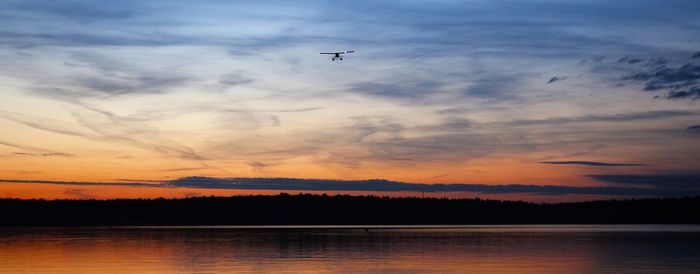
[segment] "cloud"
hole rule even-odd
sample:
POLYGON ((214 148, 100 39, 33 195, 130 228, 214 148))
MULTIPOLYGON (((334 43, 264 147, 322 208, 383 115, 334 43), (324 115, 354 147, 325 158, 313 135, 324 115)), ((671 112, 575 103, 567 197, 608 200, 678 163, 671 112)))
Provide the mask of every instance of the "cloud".
POLYGON ((642 62, 643 60, 642 58, 634 57, 628 55, 621 58, 616 62, 620 63, 635 64, 642 62))
MULTIPOLYGON (((18 48, 29 48, 45 46, 74 47, 97 47, 101 46, 136 47, 158 47, 183 45, 194 46, 211 46, 231 49, 235 54, 255 55, 268 48, 282 48, 294 45, 313 43, 325 43, 343 41, 353 41, 345 35, 330 36, 309 33, 265 32, 256 35, 247 29, 225 33, 194 33, 190 31, 177 30, 179 26, 201 28, 211 22, 253 26, 264 25, 273 17, 291 26, 301 23, 315 23, 317 19, 297 14, 293 15, 283 14, 278 11, 291 8, 279 3, 273 8, 264 8, 268 4, 262 3, 255 5, 230 5, 213 2, 188 3, 184 2, 170 3, 166 4, 162 1, 145 2, 139 1, 107 1, 99 4, 76 1, 53 1, 49 3, 41 1, 0 2, 0 10, 6 11, 0 19, 8 28, 0 28, 0 43, 18 48), (18 25, 30 27, 15 27, 18 25)), ((300 11, 304 7, 294 7, 300 11)))
POLYGON ((700 114, 698 112, 682 110, 658 110, 656 111, 650 111, 614 114, 600 115, 587 115, 575 117, 555 117, 543 119, 521 120, 514 120, 506 123, 508 124, 521 126, 534 125, 562 124, 567 123, 607 122, 623 122, 644 120, 663 119, 688 116, 694 116, 700 114))
POLYGON ((35 153, 22 153, 18 152, 13 154, 18 155, 28 156, 43 157, 49 157, 56 156, 69 157, 73 157, 76 156, 72 154, 55 152, 51 153, 43 153, 39 154, 35 153))
POLYGON ((410 159, 420 162, 445 162, 464 161, 475 158, 484 156, 492 152, 501 148, 501 144, 492 137, 478 134, 462 133, 447 133, 429 136, 391 139, 376 141, 370 145, 372 152, 371 157, 377 159, 393 158, 410 159))
POLYGON ((201 167, 190 167, 176 168, 162 169, 159 171, 168 172, 175 172, 190 171, 207 170, 212 168, 210 167, 203 166, 201 167))
POLYGON ((519 86, 528 73, 524 73, 506 74, 507 73, 493 71, 486 73, 482 72, 477 74, 479 78, 467 81, 464 81, 470 85, 462 92, 463 95, 472 96, 490 99, 496 99, 499 101, 516 98, 518 98, 516 90, 519 90, 519 86))
POLYGON ((552 124, 573 123, 596 122, 621 122, 643 120, 661 119, 688 116, 694 116, 699 114, 698 112, 681 110, 664 110, 658 111, 637 112, 617 114, 599 115, 587 115, 575 117, 556 117, 543 119, 521 120, 515 120, 508 122, 508 124, 517 125, 543 125, 552 124))
POLYGON ((258 161, 253 161, 255 162, 251 162, 245 163, 250 166, 254 172, 263 172, 265 168, 270 166, 279 165, 278 163, 265 163, 258 161))
POLYGON ((460 162, 485 155, 500 148, 497 140, 492 136, 470 132, 471 121, 465 119, 455 118, 447 118, 443 123, 412 128, 407 128, 394 116, 361 116, 354 118, 355 122, 350 126, 337 129, 331 134, 309 140, 312 144, 317 145, 319 150, 326 151, 332 155, 330 158, 323 159, 323 163, 340 164, 354 168, 366 161, 374 164, 385 161, 399 161, 403 164, 413 165, 409 162, 460 162), (410 132, 421 132, 424 134, 414 135, 410 132))
POLYGON ((664 63, 652 64, 647 71, 632 73, 627 75, 622 78, 624 80, 640 82, 644 83, 644 90, 649 91, 664 91, 667 93, 663 97, 669 99, 690 99, 694 100, 700 98, 700 64, 689 63, 679 66, 669 66, 664 63))
POLYGON ((287 109, 234 109, 230 108, 224 109, 221 111, 230 112, 261 112, 282 113, 287 113, 308 112, 323 109, 325 108, 323 107, 311 107, 307 108, 287 109))
MULTIPOLYGON (((562 123, 607 122, 620 122, 677 117, 694 116, 699 115, 691 111, 653 111, 645 112, 573 117, 557 117, 541 120, 517 120, 513 122, 493 122, 481 123, 455 116, 448 116, 433 124, 409 126, 400 117, 388 116, 364 116, 355 118, 355 123, 349 126, 325 130, 323 134, 305 134, 313 138, 304 137, 304 143, 293 144, 297 147, 313 147, 312 151, 304 152, 311 153, 321 151, 330 155, 318 160, 321 165, 338 165, 353 168, 380 164, 411 165, 423 163, 435 163, 452 165, 503 153, 523 155, 544 149, 558 150, 557 158, 580 156, 586 154, 572 154, 570 150, 591 152, 588 147, 600 147, 605 144, 614 144, 632 140, 651 140, 679 134, 677 130, 648 130, 594 129, 572 133, 568 131, 551 133, 547 131, 532 133, 530 125, 558 125, 562 123), (609 134, 614 134, 616 138, 611 138, 609 134)), ((542 160, 554 159, 552 155, 542 160)))
POLYGON ((224 86, 227 87, 233 87, 242 85, 254 82, 254 80, 252 79, 239 74, 234 74, 230 73, 232 74, 225 74, 219 77, 219 78, 218 82, 224 86))
POLYGON ((87 133, 86 133, 75 125, 71 123, 64 121, 50 118, 5 111, 0 111, 0 117, 35 129, 42 130, 59 134, 75 136, 81 137, 85 137, 87 133))
MULTIPOLYGON (((171 156, 175 156, 184 159, 199 161, 206 159, 191 148, 174 141, 164 136, 152 125, 148 122, 117 115, 111 112, 100 109, 80 103, 75 104, 80 107, 72 109, 71 113, 75 118, 77 123, 70 123, 65 121, 49 118, 10 112, 0 111, 0 117, 37 129, 58 134, 81 137, 86 139, 107 142, 121 143, 171 156)), ((65 153, 13 143, 0 141, 0 144, 26 150, 33 154, 48 155, 73 155, 65 153)))
POLYGON ((700 131, 700 125, 692 125, 694 126, 690 126, 686 129, 688 130, 695 131, 700 131))
POLYGON ((270 119, 273 127, 279 127, 281 123, 281 121, 278 115, 270 115, 270 119))
POLYGON ((67 181, 61 181, 39 180, 26 180, 4 179, 0 179, 0 183, 7 183, 30 184, 42 184, 65 185, 88 186, 117 186, 140 187, 163 187, 162 184, 155 183, 135 182, 89 182, 67 181))
MULTIPOLYGON (((66 77, 62 77, 62 80, 52 84, 65 88, 70 87, 70 91, 73 97, 113 96, 131 94, 146 94, 163 93, 170 88, 182 86, 192 79, 188 76, 181 75, 165 67, 147 68, 143 65, 139 66, 131 60, 121 60, 107 54, 88 53, 72 54, 73 61, 78 68, 70 70, 71 74, 66 77), (88 68, 92 73, 84 73, 81 68, 88 68)), ((51 96, 53 94, 43 94, 51 96)))
POLYGON ((378 82, 363 82, 350 84, 348 91, 365 95, 390 98, 394 98, 413 99, 426 97, 433 93, 438 92, 437 89, 441 86, 437 82, 429 81, 406 81, 395 84, 390 84, 378 82))
POLYGON ((486 69, 477 69, 457 68, 449 74, 441 72, 442 68, 432 67, 425 67, 420 75, 413 73, 406 74, 402 71, 392 72, 390 78, 350 83, 343 91, 379 98, 404 101, 420 105, 454 103, 469 98, 476 98, 488 100, 503 101, 517 99, 521 82, 527 77, 528 73, 511 73, 486 69), (420 76, 430 74, 430 77, 420 76))
POLYGON ((82 47, 93 46, 163 46, 183 44, 192 42, 192 38, 177 35, 160 33, 136 34, 105 34, 72 32, 54 33, 47 32, 29 33, 10 31, 4 31, 0 30, 0 45, 6 45, 18 48, 27 48, 45 46, 82 47))
POLYGON ((46 15, 52 17, 69 19, 81 23, 88 23, 100 20, 120 20, 134 17, 137 13, 136 4, 139 2, 131 1, 120 1, 116 2, 110 1, 106 1, 103 3, 97 3, 77 1, 55 1, 38 3, 30 1, 25 1, 15 2, 9 1, 5 8, 14 9, 17 13, 40 14, 46 15))
POLYGON ((177 187, 208 188, 237 189, 263 189, 286 190, 327 191, 381 191, 442 192, 476 192, 493 194, 502 193, 559 194, 593 194, 614 195, 639 194, 646 191, 635 189, 614 188, 606 187, 578 187, 556 186, 520 185, 494 185, 472 184, 426 184, 406 183, 383 180, 343 181, 339 180, 304 179, 280 178, 221 178, 199 177, 187 177, 167 182, 166 185, 177 187))
POLYGON ((475 123, 468 119, 456 117, 448 117, 440 123, 435 125, 426 126, 422 126, 415 128, 427 132, 450 132, 455 133, 464 132, 469 129, 473 127, 475 123))
POLYGON ((646 166, 644 165, 640 164, 636 164, 614 163, 602 162, 586 161, 543 161, 542 164, 561 165, 573 165, 588 166, 611 167, 617 167, 638 166, 646 166))
POLYGON ((672 91, 667 94, 666 98, 669 99, 685 99, 690 98, 693 100, 700 98, 700 87, 696 87, 686 91, 672 91))
POLYGON ((188 198, 198 197, 202 197, 206 196, 206 195, 196 192, 188 192, 184 194, 183 193, 183 197, 188 198))
MULTIPOLYGON (((192 82, 196 77, 178 72, 165 64, 157 63, 147 63, 131 57, 126 58, 112 52, 91 48, 91 49, 78 52, 70 52, 60 57, 63 61, 59 64, 55 64, 50 68, 44 68, 31 61, 27 62, 21 61, 22 65, 15 68, 2 70, 10 76, 27 83, 23 90, 25 94, 32 96, 40 96, 69 103, 78 103, 93 99, 105 100, 111 97, 119 96, 123 99, 130 95, 149 95, 166 93, 176 88, 181 88, 192 82), (37 71, 34 73, 25 73, 17 72, 26 70, 37 71)), ((42 59, 51 57, 43 54, 33 59, 42 59)))
POLYGON ((93 131, 96 136, 88 137, 104 141, 123 143, 155 152, 188 160, 200 161, 207 159, 197 153, 191 148, 170 139, 162 135, 159 130, 152 125, 147 121, 135 121, 131 119, 117 115, 111 112, 82 104, 79 105, 83 108, 75 109, 72 113, 78 123, 93 131))
POLYGON ((663 190, 671 190, 688 191, 688 193, 694 193, 700 190, 700 175, 696 174, 664 174, 658 175, 655 174, 651 175, 587 175, 596 180, 609 183, 613 183, 621 185, 627 185, 653 187, 653 188, 663 190))
POLYGON ((582 64, 586 63, 590 61, 590 62, 595 63, 602 62, 608 56, 604 55, 599 55, 601 56, 596 56, 592 57, 589 59, 584 59, 579 62, 582 64))
POLYGON ((549 84, 560 81, 565 80, 568 78, 564 76, 555 76, 553 77, 546 83, 549 84))
POLYGON ((48 157, 56 156, 69 157, 74 157, 75 155, 69 153, 59 152, 48 149, 40 148, 28 145, 26 145, 10 142, 0 140, 0 146, 5 146, 23 150, 28 152, 18 152, 13 154, 16 155, 25 156, 48 157))
MULTIPOLYGON (((79 85, 87 89, 88 90, 110 95, 118 95, 140 93, 138 94, 151 93, 163 93, 165 88, 167 88, 179 86, 185 83, 188 79, 187 77, 177 76, 172 76, 155 75, 151 76, 134 76, 102 77, 80 77, 76 79, 79 85)), ((88 95, 86 92, 84 95, 88 95)))
POLYGON ((80 189, 66 189, 64 192, 65 196, 66 195, 72 196, 78 199, 98 199, 98 197, 90 194, 86 193, 86 190, 80 189))
POLYGON ((2 179, 0 182, 11 183, 46 184, 92 186, 120 186, 143 187, 216 189, 311 191, 354 191, 391 192, 395 191, 414 192, 475 192, 485 194, 509 194, 558 195, 578 194, 599 195, 630 196, 684 196, 700 194, 699 188, 685 184, 681 184, 677 187, 596 187, 582 187, 554 185, 509 184, 503 185, 469 184, 435 184, 407 183, 377 179, 353 181, 313 179, 277 178, 223 178, 201 177, 184 177, 179 179, 157 183, 126 182, 112 183, 20 180, 12 180, 2 179))

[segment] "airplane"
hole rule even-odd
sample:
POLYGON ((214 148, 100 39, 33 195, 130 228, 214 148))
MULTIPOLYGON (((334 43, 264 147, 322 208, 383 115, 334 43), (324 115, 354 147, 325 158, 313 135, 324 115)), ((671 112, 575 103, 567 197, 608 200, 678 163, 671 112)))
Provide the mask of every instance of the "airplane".
POLYGON ((341 55, 350 53, 354 53, 356 51, 352 50, 349 50, 351 51, 333 52, 323 52, 319 53, 322 54, 335 55, 332 57, 332 61, 335 61, 337 57, 338 58, 342 61, 343 59, 341 55))

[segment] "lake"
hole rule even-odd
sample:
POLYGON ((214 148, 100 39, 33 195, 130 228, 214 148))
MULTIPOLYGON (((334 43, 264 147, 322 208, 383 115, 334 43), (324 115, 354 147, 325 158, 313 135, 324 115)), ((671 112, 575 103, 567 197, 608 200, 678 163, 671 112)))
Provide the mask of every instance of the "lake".
POLYGON ((514 226, 285 226, 263 227, 213 226, 201 227, 35 228, 0 228, 0 273, 238 273, 261 272, 294 273, 700 273, 700 226, 692 225, 518 225, 514 226))

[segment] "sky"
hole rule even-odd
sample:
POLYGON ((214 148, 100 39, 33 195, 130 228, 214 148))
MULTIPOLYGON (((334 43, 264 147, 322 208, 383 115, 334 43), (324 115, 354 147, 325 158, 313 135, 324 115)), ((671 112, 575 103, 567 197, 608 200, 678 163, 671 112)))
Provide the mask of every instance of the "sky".
POLYGON ((218 1, 7 1, 0 4, 0 198, 76 198, 175 197, 289 192, 352 193, 447 196, 559 201, 630 197, 700 195, 700 23, 700 2, 675 0, 565 1, 561 0, 501 1, 218 1), (318 52, 357 50, 340 62, 318 52))

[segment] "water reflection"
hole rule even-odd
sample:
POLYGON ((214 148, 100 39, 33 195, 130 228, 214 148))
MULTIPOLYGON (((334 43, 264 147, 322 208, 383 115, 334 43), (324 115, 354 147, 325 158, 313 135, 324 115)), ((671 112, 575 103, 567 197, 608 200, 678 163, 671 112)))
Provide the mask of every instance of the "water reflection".
POLYGON ((362 273, 373 272, 396 273, 593 273, 687 272, 691 273, 700 271, 700 237, 697 227, 687 226, 515 226, 509 227, 384 228, 373 228, 368 231, 361 228, 257 228, 253 229, 225 228, 137 228, 35 229, 0 229, 0 273, 124 273, 128 272, 149 273, 274 272, 303 273, 336 272, 345 273, 362 273))

